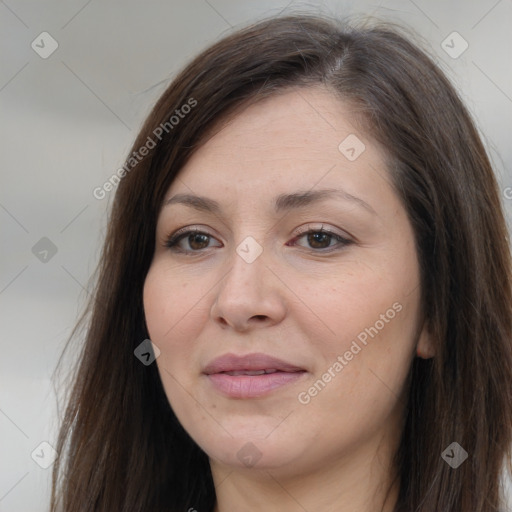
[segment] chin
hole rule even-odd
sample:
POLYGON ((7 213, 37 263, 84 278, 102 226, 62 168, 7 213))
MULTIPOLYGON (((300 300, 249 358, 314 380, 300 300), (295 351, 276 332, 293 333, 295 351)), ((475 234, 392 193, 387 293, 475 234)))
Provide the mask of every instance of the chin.
POLYGON ((232 438, 227 435, 221 439, 206 439, 198 443, 211 459, 232 468, 243 469, 269 470, 283 468, 287 466, 292 467, 300 457, 300 450, 296 442, 290 438, 286 439, 276 436, 272 439, 264 438, 248 435, 238 434, 232 438))

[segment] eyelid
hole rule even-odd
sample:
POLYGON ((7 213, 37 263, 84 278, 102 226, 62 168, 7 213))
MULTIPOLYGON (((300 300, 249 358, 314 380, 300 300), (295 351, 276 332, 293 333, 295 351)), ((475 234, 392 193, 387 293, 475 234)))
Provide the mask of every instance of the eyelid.
POLYGON ((321 232, 332 234, 336 234, 340 236, 346 236, 342 233, 339 233, 333 229, 325 228, 325 224, 321 222, 317 223, 308 223, 307 225, 298 227, 295 234, 301 235, 306 233, 310 231, 321 232))
MULTIPOLYGON (((320 222, 316 223, 308 223, 307 225, 297 228, 295 234, 298 235, 306 233, 311 230, 316 230, 338 235, 342 237, 349 237, 354 238, 351 234, 345 233, 339 233, 335 231, 328 229, 324 229, 324 223, 320 222)), ((208 228, 204 228, 199 225, 192 225, 190 226, 185 226, 168 235, 165 239, 175 238, 182 234, 190 232, 199 232, 207 234, 210 236, 215 237, 215 235, 211 234, 208 230, 208 228)))
POLYGON ((297 240, 310 233, 323 233, 328 235, 337 242, 334 246, 316 250, 312 248, 305 247, 299 244, 300 247, 315 254, 327 254, 331 252, 338 252, 342 250, 346 247, 356 243, 354 238, 350 235, 343 233, 341 233, 334 229, 325 229, 323 223, 318 227, 310 223, 305 226, 300 227, 291 241, 286 243, 285 245, 296 245, 297 240))
POLYGON ((173 238, 174 239, 178 238, 180 235, 191 232, 194 233, 203 233, 213 237, 214 235, 210 234, 207 229, 206 229, 202 227, 191 225, 193 226, 187 226, 180 228, 174 232, 170 233, 167 237, 167 239, 173 238))
MULTIPOLYGON (((176 249, 176 252, 179 252, 180 250, 177 244, 186 236, 183 235, 189 235, 198 233, 206 235, 211 238, 217 240, 218 237, 210 232, 207 228, 192 225, 183 227, 171 233, 164 238, 164 246, 171 249, 171 246, 176 249)), ((197 251, 181 250, 181 252, 188 253, 196 252, 198 253, 203 251, 197 251)))
MULTIPOLYGON (((356 242, 351 235, 341 233, 334 229, 325 229, 323 223, 314 224, 309 222, 307 225, 297 228, 291 240, 285 243, 286 246, 294 245, 297 240, 310 233, 324 233, 334 238, 338 243, 334 247, 316 250, 311 248, 300 246, 315 253, 326 253, 335 251, 354 243, 356 242)), ((201 254, 212 247, 207 247, 198 251, 182 249, 178 246, 181 240, 192 234, 199 233, 207 236, 218 241, 216 236, 209 232, 207 228, 192 225, 180 228, 166 237, 164 242, 164 246, 176 252, 180 252, 186 254, 201 254)))

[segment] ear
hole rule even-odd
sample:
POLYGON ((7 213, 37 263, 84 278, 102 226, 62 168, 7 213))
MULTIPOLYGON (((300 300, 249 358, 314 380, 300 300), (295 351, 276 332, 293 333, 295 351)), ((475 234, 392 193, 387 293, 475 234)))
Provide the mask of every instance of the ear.
POLYGON ((418 342, 416 347, 416 351, 417 357, 424 359, 429 359, 435 357, 435 349, 432 336, 429 331, 428 327, 427 322, 424 322, 423 327, 419 336, 418 342))

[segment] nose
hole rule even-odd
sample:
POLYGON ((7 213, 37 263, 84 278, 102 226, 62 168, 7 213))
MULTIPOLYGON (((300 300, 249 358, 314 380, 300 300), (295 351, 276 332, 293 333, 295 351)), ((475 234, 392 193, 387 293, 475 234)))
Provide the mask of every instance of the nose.
POLYGON ((211 308, 211 318, 223 328, 230 327, 237 331, 242 332, 257 328, 267 327, 280 323, 286 315, 285 285, 267 265, 264 252, 255 260, 249 263, 242 258, 238 253, 234 252, 230 262, 232 266, 220 283, 216 291, 216 296, 211 308))

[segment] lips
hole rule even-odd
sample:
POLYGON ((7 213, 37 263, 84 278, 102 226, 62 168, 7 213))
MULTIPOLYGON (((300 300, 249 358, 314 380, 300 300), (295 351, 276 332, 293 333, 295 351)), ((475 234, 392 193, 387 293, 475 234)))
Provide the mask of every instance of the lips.
POLYGON ((245 399, 262 397, 277 389, 295 382, 300 379, 307 373, 305 369, 279 359, 259 353, 238 356, 234 354, 227 354, 213 360, 204 368, 203 372, 215 390, 230 398, 245 399))
POLYGON ((252 376, 265 374, 274 373, 278 371, 280 371, 276 369, 267 369, 263 370, 241 370, 233 371, 221 372, 231 376, 244 375, 250 375, 252 376))
POLYGON ((238 356, 234 354, 226 354, 213 360, 204 368, 203 373, 208 375, 219 373, 229 373, 238 372, 239 375, 243 374, 248 375, 260 375, 264 373, 287 372, 292 372, 305 371, 304 369, 279 359, 260 353, 255 353, 242 356, 238 356))

